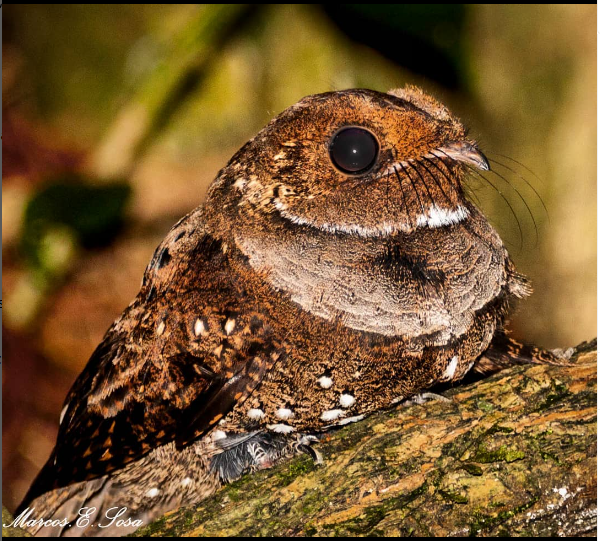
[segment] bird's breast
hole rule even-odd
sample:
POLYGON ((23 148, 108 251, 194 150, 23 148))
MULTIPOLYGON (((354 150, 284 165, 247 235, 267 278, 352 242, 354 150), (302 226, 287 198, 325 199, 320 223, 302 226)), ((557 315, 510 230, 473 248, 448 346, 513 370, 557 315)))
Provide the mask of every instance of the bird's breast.
POLYGON ((506 283, 508 256, 497 233, 474 208, 471 217, 463 223, 439 228, 424 228, 413 233, 381 238, 368 239, 297 230, 272 233, 248 234, 236 240, 252 267, 263 274, 274 288, 286 294, 306 312, 329 321, 340 321, 351 329, 411 339, 427 336, 434 345, 441 344, 466 332, 472 324, 474 313, 498 297, 506 283))

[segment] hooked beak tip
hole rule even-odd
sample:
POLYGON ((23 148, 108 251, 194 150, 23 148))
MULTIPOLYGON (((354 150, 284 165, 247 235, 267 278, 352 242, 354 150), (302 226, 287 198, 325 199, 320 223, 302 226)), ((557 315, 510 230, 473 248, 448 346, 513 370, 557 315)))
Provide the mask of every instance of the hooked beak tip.
POLYGON ((480 157, 481 158, 479 167, 483 170, 485 171, 489 171, 491 168, 489 163, 487 159, 483 153, 479 153, 480 157))
POLYGON ((458 143, 452 143, 442 149, 443 153, 457 161, 473 165, 484 171, 489 171, 491 168, 488 160, 484 154, 472 143, 464 142, 460 142, 458 143))

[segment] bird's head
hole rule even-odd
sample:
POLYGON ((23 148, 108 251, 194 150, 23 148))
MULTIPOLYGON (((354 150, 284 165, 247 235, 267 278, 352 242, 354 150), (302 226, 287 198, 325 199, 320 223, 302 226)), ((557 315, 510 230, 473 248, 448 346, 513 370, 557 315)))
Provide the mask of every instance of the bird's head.
POLYGON ((487 160, 467 134, 462 124, 441 104, 414 86, 386 93, 359 89, 325 93, 306 97, 277 116, 236 154, 220 174, 209 193, 209 201, 237 222, 255 219, 279 225, 289 223, 331 233, 375 237, 411 232, 422 227, 436 228, 460 222, 468 217, 469 209, 461 184, 467 167, 488 169, 487 160))

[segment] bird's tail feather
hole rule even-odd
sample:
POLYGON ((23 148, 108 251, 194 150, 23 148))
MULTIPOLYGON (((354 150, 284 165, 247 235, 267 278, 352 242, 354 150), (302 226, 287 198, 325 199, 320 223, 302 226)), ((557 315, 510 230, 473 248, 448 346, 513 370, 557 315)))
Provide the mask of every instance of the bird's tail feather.
POLYGON ((501 330, 494 337, 489 347, 482 355, 474 366, 474 371, 484 374, 490 374, 515 365, 542 364, 546 364, 562 366, 572 364, 569 360, 572 354, 569 350, 563 351, 557 350, 551 351, 537 346, 521 343, 508 336, 506 330, 501 330))

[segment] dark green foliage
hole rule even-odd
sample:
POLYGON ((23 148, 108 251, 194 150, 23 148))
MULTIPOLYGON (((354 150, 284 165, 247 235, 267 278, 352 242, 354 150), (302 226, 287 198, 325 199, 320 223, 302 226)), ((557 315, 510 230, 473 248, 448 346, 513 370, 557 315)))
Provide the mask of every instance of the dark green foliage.
POLYGON ((125 206, 132 190, 125 182, 115 182, 110 184, 97 186, 86 184, 82 179, 71 177, 51 182, 42 187, 32 198, 25 209, 21 243, 21 249, 28 262, 35 268, 44 270, 44 263, 41 253, 41 245, 47 233, 55 228, 67 228, 81 246, 90 247, 105 245, 112 240, 122 224, 125 206))
POLYGON ((467 86, 465 67, 466 57, 461 38, 463 34, 467 16, 467 9, 465 4, 327 4, 323 7, 329 16, 351 39, 365 44, 381 53, 398 64, 449 87, 454 88, 467 86))

